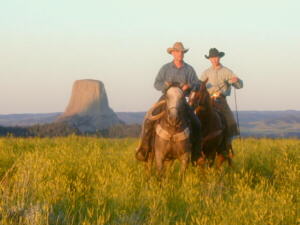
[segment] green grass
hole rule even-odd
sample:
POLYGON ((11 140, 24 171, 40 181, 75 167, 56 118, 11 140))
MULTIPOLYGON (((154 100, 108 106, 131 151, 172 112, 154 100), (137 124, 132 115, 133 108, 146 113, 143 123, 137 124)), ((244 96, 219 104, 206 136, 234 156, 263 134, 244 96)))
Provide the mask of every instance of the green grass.
POLYGON ((25 139, 9 137, 0 139, 0 224, 126 224, 130 225, 139 224, 175 224, 179 225, 188 224, 223 225, 247 224, 251 225, 276 224, 300 224, 300 140, 284 139, 255 139, 235 140, 234 145, 235 151, 234 168, 228 168, 226 164, 221 171, 211 168, 204 171, 190 166, 183 180, 179 179, 178 162, 168 171, 166 178, 160 181, 154 176, 148 176, 142 163, 136 161, 134 157, 134 150, 137 144, 137 139, 105 139, 71 136, 66 138, 55 138, 51 139, 29 138, 25 139))

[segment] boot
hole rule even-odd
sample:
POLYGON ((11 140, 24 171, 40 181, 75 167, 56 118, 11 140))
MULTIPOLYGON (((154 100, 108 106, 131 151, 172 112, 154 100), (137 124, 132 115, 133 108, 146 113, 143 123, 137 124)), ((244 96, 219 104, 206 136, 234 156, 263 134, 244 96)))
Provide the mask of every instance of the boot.
POLYGON ((195 114, 192 108, 188 105, 187 106, 187 116, 189 117, 191 132, 192 150, 192 161, 195 162, 200 156, 202 152, 201 145, 202 147, 202 145, 201 124, 199 119, 198 118, 195 114))
POLYGON ((149 152, 151 151, 151 141, 153 132, 154 122, 156 121, 153 121, 146 119, 145 118, 142 130, 139 144, 136 150, 136 152, 135 156, 137 160, 142 161, 147 161, 149 152))
MULTIPOLYGON (((140 141, 138 146, 136 150, 136 154, 135 155, 137 160, 142 161, 147 161, 149 153, 152 149, 154 134, 154 126, 156 122, 157 121, 150 120, 146 118, 145 117, 144 121, 140 138, 140 141)), ((153 112, 154 115, 156 115, 160 113, 163 109, 162 105, 161 107, 157 107, 153 112)), ((158 101, 165 99, 165 97, 164 95, 160 97, 158 101)))

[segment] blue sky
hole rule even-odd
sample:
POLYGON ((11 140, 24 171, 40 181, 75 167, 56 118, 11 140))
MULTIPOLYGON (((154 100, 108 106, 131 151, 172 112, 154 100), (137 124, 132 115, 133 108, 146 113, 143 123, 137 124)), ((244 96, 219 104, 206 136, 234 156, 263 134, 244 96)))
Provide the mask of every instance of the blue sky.
MULTIPOLYGON (((300 74, 299 64, 300 42, 300 1, 260 1, 256 0, 248 1, 136 1, 130 0, 114 1, 22 0, 0 0, 0 25, 1 29, 0 42, 0 114, 13 113, 46 112, 63 111, 68 103, 73 82, 78 79, 91 78, 101 80, 105 83, 111 107, 116 111, 146 111, 161 94, 153 88, 153 82, 161 66, 172 60, 165 50, 176 41, 182 41, 190 50, 185 57, 185 61, 194 67, 198 75, 210 65, 203 55, 213 46, 227 53, 222 62, 244 80, 245 88, 237 91, 240 110, 282 110, 293 109, 300 110, 299 96, 300 74)), ((228 100, 233 107, 233 96, 228 100)))

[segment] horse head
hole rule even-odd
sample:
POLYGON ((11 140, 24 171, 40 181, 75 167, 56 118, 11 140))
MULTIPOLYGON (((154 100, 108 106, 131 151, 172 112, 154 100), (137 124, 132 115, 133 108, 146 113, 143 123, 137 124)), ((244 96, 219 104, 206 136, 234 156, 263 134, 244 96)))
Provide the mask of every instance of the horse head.
POLYGON ((175 85, 172 85, 167 89, 165 94, 166 102, 166 109, 168 122, 172 125, 173 125, 177 124, 180 118, 179 117, 180 113, 182 110, 184 106, 184 100, 185 102, 184 93, 182 90, 179 86, 180 85, 173 84, 175 85))
POLYGON ((197 115, 198 112, 205 110, 210 107, 211 104, 210 99, 210 95, 207 89, 206 85, 208 81, 208 79, 204 80, 206 81, 201 82, 200 87, 196 90, 191 92, 189 98, 189 105, 195 109, 197 115))

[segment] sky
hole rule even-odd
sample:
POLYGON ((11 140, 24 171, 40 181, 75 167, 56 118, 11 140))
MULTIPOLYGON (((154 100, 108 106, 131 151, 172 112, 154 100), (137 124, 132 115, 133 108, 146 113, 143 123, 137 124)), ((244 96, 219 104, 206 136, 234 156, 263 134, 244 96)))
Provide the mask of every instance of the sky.
MULTIPOLYGON (((180 40, 189 51, 185 56, 185 62, 193 66, 198 76, 211 65, 204 57, 212 46, 226 53, 221 63, 233 70, 244 83, 244 88, 236 91, 238 110, 300 110, 299 95, 300 91, 300 69, 299 65, 300 47, 300 2, 295 0, 275 1, 252 0, 246 1, 237 0, 215 1, 188 0, 184 1, 156 0, 146 1, 140 0, 98 1, 86 0, 0 0, 0 114, 61 112, 65 110, 70 97, 73 81, 80 79, 96 79, 104 82, 111 108, 115 111, 146 111, 161 95, 153 86, 154 80, 161 66, 173 60, 165 50, 180 40)), ((232 108, 235 109, 233 94, 228 100, 232 108)))

